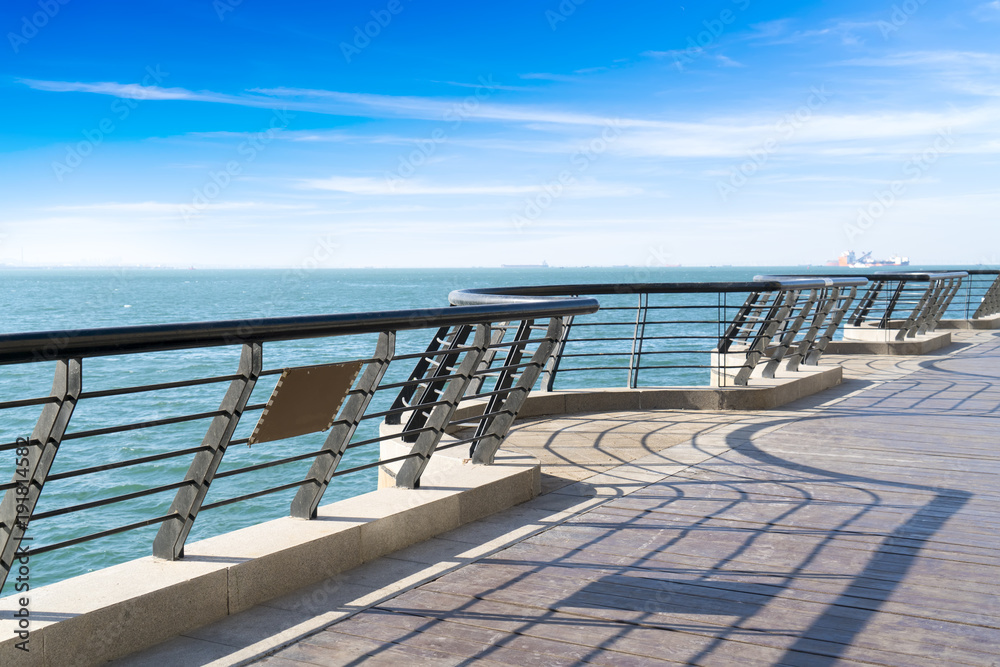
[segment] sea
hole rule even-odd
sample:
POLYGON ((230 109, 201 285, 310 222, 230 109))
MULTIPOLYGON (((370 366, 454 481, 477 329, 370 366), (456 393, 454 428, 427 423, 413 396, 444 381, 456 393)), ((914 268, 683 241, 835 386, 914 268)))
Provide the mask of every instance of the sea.
MULTIPOLYGON (((61 269, 0 268, 0 333, 56 331, 106 327, 444 307, 451 291, 464 288, 554 284, 665 282, 744 281, 758 275, 837 270, 802 267, 633 267, 406 269, 221 270, 117 268, 61 269)), ((172 485, 183 480, 191 455, 60 479, 61 474, 198 446, 209 421, 202 420, 67 440, 60 447, 35 513, 53 515, 32 520, 27 531, 33 549, 144 522, 167 513, 176 488, 111 504, 101 504, 99 500, 172 485), (60 515, 60 509, 91 503, 85 510, 60 515)), ((232 346, 84 359, 84 392, 231 374, 239 361, 239 348, 232 346)), ((81 400, 67 432, 72 433, 216 410, 228 382, 179 389, 81 400)), ((151 554, 156 523, 32 556, 31 585, 36 587, 151 554)), ((264 368, 281 368, 366 358, 372 353, 375 336, 354 336, 264 344, 264 368)), ((188 539, 188 543, 288 515, 293 489, 201 512, 188 539)), ((215 481, 205 502, 209 503, 302 479, 311 463, 306 460, 215 481)), ((283 441, 230 447, 219 470, 223 472, 318 449, 325 435, 318 433, 283 441)), ((54 361, 0 366, 0 402, 45 396, 51 389, 54 361)), ((0 410, 0 445, 31 435, 40 406, 0 410)), ((375 468, 335 478, 323 499, 323 504, 369 492, 377 487, 375 468)), ((396 353, 423 351, 432 331, 400 333, 396 353)), ((377 460, 377 445, 349 450, 341 469, 377 460)), ((557 388, 608 385, 586 373, 566 373, 557 388)), ((706 384, 707 370, 695 368, 684 371, 668 384, 706 384)), ((0 478, 11 481, 16 475, 14 450, 0 451, 0 478)), ((265 403, 278 377, 270 376, 258 382, 250 403, 265 403)), ((603 305, 635 308, 635 295, 598 298, 603 305)), ((248 437, 259 413, 244 416, 234 438, 248 437)), ((385 409, 395 396, 382 391, 370 410, 385 409)), ((375 436, 377 423, 365 422, 355 439, 375 436)), ((410 368, 394 364, 388 379, 404 379, 410 368)), ((587 345, 590 352, 619 343, 597 341, 587 345)), ((8 581, 1 594, 13 593, 12 581, 8 581)), ((635 315, 622 310, 623 324, 635 315)))

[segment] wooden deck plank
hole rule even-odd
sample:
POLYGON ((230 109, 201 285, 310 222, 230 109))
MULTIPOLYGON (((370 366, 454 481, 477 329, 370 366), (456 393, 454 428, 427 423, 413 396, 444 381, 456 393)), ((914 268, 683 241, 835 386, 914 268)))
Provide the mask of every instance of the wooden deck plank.
POLYGON ((375 664, 406 660, 413 664, 624 665, 668 664, 816 666, 862 664, 922 666, 1000 664, 1000 370, 999 336, 976 333, 968 344, 930 360, 846 359, 850 383, 828 400, 764 413, 715 415, 667 411, 571 416, 519 424, 512 439, 543 448, 549 464, 578 477, 687 438, 693 447, 678 444, 679 459, 693 463, 568 519, 503 550, 401 594, 275 654, 275 664, 343 664, 360 657, 375 664))

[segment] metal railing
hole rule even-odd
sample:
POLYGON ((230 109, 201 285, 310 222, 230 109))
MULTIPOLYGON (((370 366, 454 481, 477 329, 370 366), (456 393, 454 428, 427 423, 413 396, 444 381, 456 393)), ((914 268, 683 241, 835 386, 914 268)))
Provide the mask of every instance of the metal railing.
MULTIPOLYGON (((153 555, 166 559, 182 558, 186 541, 200 513, 284 492, 292 495, 290 515, 311 520, 333 479, 401 461, 396 485, 415 488, 462 398, 489 397, 489 409, 466 425, 478 426, 474 436, 447 446, 470 446, 477 460, 489 461, 562 333, 564 319, 596 312, 599 304, 593 299, 534 299, 513 299, 484 306, 65 331, 0 335, 0 366, 55 373, 49 394, 0 401, 0 415, 23 410, 37 414, 31 436, 0 443, 0 452, 17 456, 14 480, 0 485, 0 584, 5 581, 27 530, 55 537, 48 543, 29 547, 33 557, 148 527, 158 527, 152 542, 153 555), (328 433, 320 446, 312 439, 279 448, 257 445, 265 456, 227 467, 223 456, 252 437, 236 437, 244 415, 266 411, 270 403, 255 399, 289 369, 264 365, 264 348, 308 339, 326 339, 295 358, 312 357, 313 369, 345 358, 343 351, 367 350, 363 358, 349 357, 358 370, 327 427, 328 433), (184 367, 177 354, 190 355, 203 348, 217 348, 218 356, 237 367, 231 372, 121 387, 137 358, 152 355, 160 365, 184 367), (115 399, 149 410, 177 389, 205 398, 195 409, 180 413, 111 423, 85 422, 81 429, 70 431, 71 421, 90 404, 115 399), (71 453, 87 452, 122 434, 133 441, 147 437, 156 442, 155 452, 114 460, 110 448, 81 465, 71 453), (424 351, 397 350, 397 332, 437 329, 432 346, 424 351), (372 449, 391 437, 412 445, 409 453, 383 460, 372 449), (142 515, 110 528, 106 509, 124 502, 142 515), (140 470, 149 484, 137 490, 131 482, 122 489, 121 472, 140 470), (503 331, 516 321, 518 334, 512 344, 495 335, 493 324, 501 321, 503 331), (400 434, 379 436, 377 424, 384 420, 406 423, 400 434), (485 374, 478 371, 486 358, 503 363, 501 373, 485 374), (96 385, 84 382, 83 363, 98 368, 96 385), (99 356, 113 360, 115 373, 102 372, 99 356), (279 484, 274 484, 275 467, 293 466, 280 474, 279 484), (225 386, 221 401, 207 390, 225 386), (99 386, 104 375, 111 376, 113 387, 99 386), (84 502, 74 502, 80 489, 88 489, 84 502), (170 427, 186 430, 163 435, 170 427), (44 528, 59 521, 59 530, 44 528), (253 481, 264 488, 247 489, 253 481), (96 519, 83 516, 100 511, 96 519)), ((126 405, 111 414, 127 414, 126 405)))
POLYGON ((968 275, 964 282, 964 287, 955 298, 945 316, 949 318, 970 320, 991 317, 1000 313, 1000 269, 969 269, 965 271, 968 275))
POLYGON ((473 462, 490 464, 531 389, 553 390, 557 385, 608 387, 607 374, 620 374, 628 387, 704 384, 747 386, 755 370, 771 378, 782 363, 790 371, 817 363, 865 279, 838 277, 718 283, 605 284, 503 288, 452 292, 450 308, 0 335, 0 364, 19 396, 0 398, 0 421, 0 451, 18 456, 14 480, 0 485, 0 575, 5 581, 26 531, 32 530, 31 555, 83 553, 96 541, 132 540, 116 554, 122 561, 151 543, 154 557, 180 559, 189 536, 206 536, 201 514, 216 511, 212 526, 222 526, 222 518, 262 504, 310 520, 330 487, 380 470, 395 477, 396 486, 416 489, 434 451, 466 446, 473 462), (318 369, 335 363, 356 369, 325 428, 282 440, 280 446, 254 444, 251 415, 265 416, 288 372, 318 369), (383 442, 404 443, 403 453, 383 458, 379 450, 383 442), (51 391, 30 389, 42 374, 52 378, 51 391), (461 401, 475 401, 479 409, 455 415, 461 401), (17 439, 13 431, 34 424, 29 438, 17 439), (434 331, 430 344, 420 340, 426 330, 434 331), (147 382, 128 382, 131 373, 147 382))
MULTIPOLYGON (((885 330, 896 330, 895 339, 899 340, 934 331, 945 313, 960 307, 955 300, 963 291, 974 295, 961 287, 969 272, 963 271, 882 272, 842 274, 837 275, 866 279, 868 283, 867 289, 857 300, 853 311, 843 324, 849 327, 867 327, 885 330)), ((756 277, 765 280, 788 280, 796 278, 815 278, 815 275, 804 274, 800 275, 769 275, 756 277)))
POLYGON ((901 340, 934 331, 960 289, 963 281, 969 274, 964 271, 942 271, 938 272, 879 272, 865 276, 871 281, 848 321, 850 325, 858 327, 872 324, 879 329, 896 329, 895 340, 901 340))
POLYGON ((746 386, 758 365, 764 363, 762 376, 771 378, 783 361, 788 370, 797 370, 800 364, 815 366, 865 279, 839 277, 731 282, 561 285, 461 290, 450 293, 451 303, 458 305, 487 304, 512 297, 601 296, 601 311, 595 316, 569 318, 538 383, 542 391, 554 391, 558 378, 572 378, 560 384, 560 388, 573 388, 622 385, 627 387, 705 384, 707 379, 721 385, 746 386), (571 380, 575 375, 587 378, 586 383, 571 380), (738 300, 730 301, 732 295, 742 295, 738 300))

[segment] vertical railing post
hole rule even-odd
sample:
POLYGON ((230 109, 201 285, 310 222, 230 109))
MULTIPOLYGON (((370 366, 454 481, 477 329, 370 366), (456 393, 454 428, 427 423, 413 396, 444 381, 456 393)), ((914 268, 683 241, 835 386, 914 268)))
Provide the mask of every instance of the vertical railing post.
POLYGON ((937 297, 931 304, 930 311, 922 324, 921 328, 917 333, 925 333, 935 331, 941 319, 949 307, 960 288, 962 283, 962 277, 957 277, 940 281, 945 284, 937 297))
MULTIPOLYGON (((821 290, 812 289, 805 302, 798 309, 798 313, 792 321, 786 321, 782 335, 776 348, 762 372, 764 378, 773 378, 778 367, 790 348, 806 319, 812 310, 821 290)), ((797 300, 792 305, 793 309, 798 305, 797 300)))
POLYGON ((744 363, 734 378, 734 385, 743 386, 748 384, 750 376, 779 328, 784 321, 798 297, 799 291, 793 289, 786 292, 784 302, 780 297, 780 293, 776 295, 768 314, 761 322, 753 342, 747 350, 744 363))
POLYGON ((291 516, 304 519, 315 519, 320 502, 373 396, 388 367, 394 353, 396 333, 391 331, 380 333, 375 352, 356 384, 355 391, 350 394, 333 424, 321 450, 306 476, 307 484, 300 487, 291 505, 291 516))
POLYGON ((541 391, 548 392, 554 391, 554 385, 564 350, 568 341, 574 320, 574 316, 568 316, 563 319, 563 325, 561 328, 559 336, 552 348, 549 356, 545 363, 541 376, 541 391))
MULTIPOLYGON (((899 279, 895 290, 889 299, 879 324, 879 328, 888 330, 891 324, 892 316, 901 297, 905 289, 906 283, 906 279, 899 279)), ((914 313, 918 312, 915 308, 914 313)))
POLYGON ((168 512, 176 516, 161 525, 153 544, 153 556, 168 560, 176 560, 183 557, 184 544, 207 494, 211 483, 221 462, 262 369, 262 348, 260 342, 248 342, 242 346, 240 363, 237 372, 238 378, 233 380, 218 409, 225 414, 214 417, 202 442, 203 450, 196 453, 184 480, 190 483, 179 489, 168 512))
POLYGON ((887 281, 880 279, 876 279, 868 286, 864 295, 858 302, 855 310, 848 319, 848 323, 853 326, 860 326, 868 317, 887 281))
MULTIPOLYGON (((526 342, 531 337, 534 324, 534 320, 522 320, 518 326, 514 338, 510 343, 503 364, 504 368, 498 373, 490 396, 484 409, 484 417, 478 425, 475 438, 479 438, 484 434, 490 420, 486 415, 495 411, 503 400, 506 392, 512 386, 514 379, 519 373, 517 366, 521 363, 526 342)), ((478 379, 482 379, 482 375, 477 375, 470 382, 470 386, 478 379)), ((486 354, 497 351, 491 347, 486 354)))
POLYGON ((981 303, 973 314, 973 319, 989 317, 1000 312, 1000 273, 991 285, 986 291, 981 303))
POLYGON ((721 338, 717 351, 721 354, 727 353, 735 342, 739 337, 752 313, 757 306, 759 300, 764 293, 756 291, 750 293, 721 338))
POLYGON ((638 385, 638 378, 640 367, 646 319, 648 315, 648 293, 639 293, 639 298, 637 306, 636 317, 632 343, 632 348, 629 360, 629 371, 627 381, 628 388, 636 388, 638 385))
POLYGON ((75 358, 67 360, 57 360, 50 398, 54 399, 44 405, 27 445, 29 450, 27 457, 17 456, 27 465, 17 465, 13 481, 18 485, 8 490, 0 504, 0 587, 2 587, 17 557, 17 553, 48 476, 82 390, 82 359, 75 358))
POLYGON ((454 372, 455 377, 449 379, 436 399, 441 403, 433 407, 419 425, 422 430, 416 436, 409 454, 414 455, 404 460, 395 478, 397 488, 418 488, 423 473, 458 405, 465 393, 468 384, 479 365, 489 343, 489 326, 481 324, 475 326, 475 334, 471 349, 467 350, 463 359, 454 372))
POLYGON ((497 451, 505 438, 519 411, 535 383, 545 362, 551 355, 554 347, 560 339, 564 326, 561 318, 553 316, 550 320, 545 337, 539 344, 528 363, 521 372, 516 385, 511 389, 500 403, 501 394, 493 396, 483 415, 500 412, 492 417, 484 417, 477 430, 476 439, 472 445, 470 454, 473 464, 491 464, 497 451))
POLYGON ((814 346, 820 330, 827 320, 839 294, 839 288, 831 287, 820 291, 819 304, 810 326, 798 344, 794 353, 787 358, 786 370, 794 372, 804 363, 807 355, 814 346))
MULTIPOLYGON (((413 381, 427 376, 432 366, 438 363, 435 359, 436 352, 445 345, 453 342, 455 333, 461 329, 461 326, 453 332, 451 327, 446 326, 438 329, 428 346, 424 355, 419 358, 409 377, 410 381, 401 390, 394 400, 391 409, 396 410, 411 406, 420 399, 414 397, 421 386, 413 381)), ((386 417, 386 424, 400 424, 401 416, 398 412, 386 417)))
POLYGON ((490 344, 480 363, 480 366, 476 374, 470 382, 466 391, 466 395, 473 395, 480 392, 495 358, 498 350, 511 324, 510 322, 501 322, 492 324, 492 331, 490 344))
MULTIPOLYGON (((901 326, 895 337, 896 340, 903 340, 908 337, 912 338, 916 336, 921 322, 926 316, 926 310, 932 299, 932 294, 938 287, 935 283, 941 281, 928 281, 927 286, 921 295, 918 301, 907 318, 901 326)), ((890 310, 887 308, 886 317, 888 317, 890 310)), ((905 284, 905 281, 901 281, 899 285, 905 284)))
POLYGON ((803 364, 813 366, 818 365, 819 360, 832 339, 851 306, 857 294, 857 286, 852 286, 849 293, 846 297, 835 291, 832 296, 833 304, 829 321, 823 334, 819 336, 806 354, 803 364))

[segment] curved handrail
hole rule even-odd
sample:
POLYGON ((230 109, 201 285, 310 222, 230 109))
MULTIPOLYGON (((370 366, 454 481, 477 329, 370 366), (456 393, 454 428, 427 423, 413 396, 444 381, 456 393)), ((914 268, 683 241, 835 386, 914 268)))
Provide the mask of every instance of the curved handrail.
POLYGON ((900 272, 884 271, 873 274, 877 279, 887 279, 897 278, 912 281, 933 281, 945 279, 965 278, 969 275, 967 271, 936 271, 914 272, 900 272))
POLYGON ((855 287, 865 285, 869 279, 858 276, 830 276, 822 277, 806 275, 756 275, 753 280, 765 284, 780 283, 782 289, 817 289, 825 287, 855 287))
POLYGON ((0 334, 0 364, 12 364, 40 360, 68 359, 79 356, 100 356, 241 344, 247 342, 263 342, 417 329, 508 320, 589 314, 600 309, 597 300, 588 298, 540 299, 519 299, 509 298, 491 303, 447 308, 431 308, 374 312, 147 325, 70 330, 0 334))
POLYGON ((714 282, 642 283, 603 283, 530 286, 518 286, 498 288, 482 288, 455 290, 449 294, 449 301, 454 305, 481 305, 516 300, 527 297, 556 297, 560 296, 625 294, 716 293, 740 293, 764 290, 779 290, 784 288, 780 280, 769 282, 744 281, 714 282))
POLYGON ((950 279, 969 276, 970 272, 964 270, 960 271, 915 271, 911 272, 889 271, 841 274, 834 276, 827 274, 774 274, 755 276, 755 280, 759 279, 771 281, 787 281, 791 279, 811 279, 824 278, 836 280, 845 279, 883 280, 896 278, 909 281, 924 282, 942 279, 950 279))

